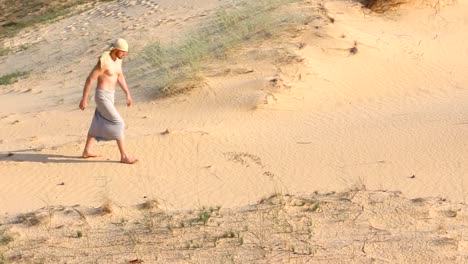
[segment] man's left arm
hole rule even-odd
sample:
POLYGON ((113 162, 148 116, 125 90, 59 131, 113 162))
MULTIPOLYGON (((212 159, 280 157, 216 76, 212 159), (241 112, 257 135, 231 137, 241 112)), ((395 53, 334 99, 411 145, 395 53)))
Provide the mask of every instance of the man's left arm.
POLYGON ((126 94, 127 102, 127 106, 131 106, 132 104, 132 98, 126 82, 124 75, 121 73, 117 79, 119 84, 121 88, 124 92, 126 94))

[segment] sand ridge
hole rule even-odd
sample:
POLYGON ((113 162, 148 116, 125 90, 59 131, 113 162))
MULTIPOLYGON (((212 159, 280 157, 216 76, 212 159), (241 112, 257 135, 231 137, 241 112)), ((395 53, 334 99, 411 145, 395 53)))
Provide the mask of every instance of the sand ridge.
POLYGON ((409 200, 397 192, 370 191, 360 188, 340 193, 318 193, 305 196, 275 195, 265 197, 256 204, 236 208, 208 207, 185 211, 168 212, 160 209, 157 201, 149 200, 135 207, 120 207, 114 204, 106 204, 98 208, 54 206, 12 218, 3 223, 8 227, 0 234, 16 241, 22 237, 30 237, 35 239, 21 239, 23 243, 15 243, 15 247, 5 251, 4 256, 14 261, 31 261, 79 263, 90 261, 101 263, 185 263, 191 262, 210 263, 318 263, 462 263, 467 257, 468 243, 466 236, 468 211, 466 205, 454 204, 435 198, 409 200), (91 248, 95 250, 87 251, 82 248, 91 248))
MULTIPOLYGON (((463 31, 466 21, 458 10, 467 6, 462 4, 444 9, 434 18, 431 9, 418 10, 393 20, 378 16, 364 16, 361 7, 353 3, 327 2, 326 8, 335 21, 319 20, 283 40, 286 48, 295 47, 296 55, 271 47, 254 47, 233 61, 237 68, 255 69, 250 71, 206 78, 206 85, 187 94, 147 103, 139 102, 129 109, 120 104, 118 108, 127 123, 126 133, 129 149, 143 157, 142 162, 130 168, 115 165, 115 147, 112 142, 97 145, 104 158, 86 161, 75 160, 83 144, 83 134, 87 130, 93 110, 79 111, 76 107, 81 91, 81 82, 75 81, 73 90, 63 88, 62 92, 71 92, 69 99, 54 104, 56 109, 12 114, 3 111, 2 126, 2 168, 5 184, 15 191, 2 200, 4 210, 9 211, 40 207, 50 190, 57 188, 55 182, 65 182, 85 192, 71 192, 67 187, 52 196, 53 204, 88 203, 96 199, 94 184, 96 177, 110 178, 109 188, 119 202, 126 204, 154 191, 160 198, 172 202, 177 209, 215 202, 230 206, 254 202, 259 196, 274 192, 308 192, 312 190, 340 190, 360 181, 371 188, 401 190, 410 197, 441 196, 457 201, 466 200, 466 182, 463 175, 465 161, 464 132, 464 91, 463 56, 465 48, 455 33, 463 31), (460 56, 450 56, 445 44, 462 51, 460 56), (32 182, 31 189, 17 190, 13 186, 22 186, 21 181, 32 182), (254 63, 260 59, 276 58, 271 63, 254 63), (148 182, 153 190, 140 187, 142 180, 148 182), (357 42, 358 53, 352 55, 349 51, 357 42), (410 36, 421 25, 420 20, 426 20, 425 27, 410 36), (417 25, 404 33, 403 25, 417 25), (33 188, 38 184, 42 186, 49 181, 49 188, 33 188), (125 197, 116 194, 123 192, 132 194, 125 197), (24 201, 19 208, 14 201, 24 201), (454 22, 445 22, 449 16, 454 22), (62 155, 62 161, 54 160, 62 155)), ((13 85, 24 87, 30 81, 37 82, 33 76, 13 85)), ((29 93, 21 93, 37 103, 40 99, 29 93)), ((71 72, 78 80, 81 72, 71 72)), ((47 91, 40 94, 54 99, 47 91)), ((6 92, 4 99, 12 95, 6 92)))

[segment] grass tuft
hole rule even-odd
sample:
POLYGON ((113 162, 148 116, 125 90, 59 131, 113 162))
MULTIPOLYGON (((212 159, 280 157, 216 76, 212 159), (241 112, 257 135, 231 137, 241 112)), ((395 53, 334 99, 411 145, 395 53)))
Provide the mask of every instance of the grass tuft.
POLYGON ((6 235, 0 235, 0 245, 6 245, 13 241, 14 240, 12 236, 6 235))
POLYGON ((27 226, 37 226, 46 223, 48 218, 47 217, 45 214, 39 214, 32 212, 31 213, 27 213, 17 216, 16 222, 19 223, 25 224, 27 226))
POLYGON ((366 0, 362 1, 364 6, 377 13, 383 13, 399 6, 408 2, 408 0, 366 0))
POLYGON ((280 7, 299 0, 260 0, 256 1, 237 1, 231 6, 219 9, 206 23, 200 26, 198 30, 191 32, 185 37, 181 38, 180 42, 169 45, 163 45, 159 42, 152 43, 144 48, 143 55, 150 67, 140 69, 139 76, 151 80, 151 85, 155 86, 159 94, 166 95, 177 93, 191 87, 201 79, 200 74, 204 61, 211 59, 224 59, 228 51, 246 42, 259 41, 273 37, 282 30, 300 21, 293 15, 278 10, 280 7))
POLYGON ((199 213, 199 222, 203 223, 205 226, 211 216, 211 212, 205 210, 199 213))
POLYGON ((8 85, 12 84, 16 82, 21 78, 27 77, 30 73, 30 71, 17 71, 15 72, 1 76, 0 77, 0 85, 8 85))
POLYGON ((0 57, 3 56, 7 55, 11 53, 11 49, 7 48, 0 48, 0 57))

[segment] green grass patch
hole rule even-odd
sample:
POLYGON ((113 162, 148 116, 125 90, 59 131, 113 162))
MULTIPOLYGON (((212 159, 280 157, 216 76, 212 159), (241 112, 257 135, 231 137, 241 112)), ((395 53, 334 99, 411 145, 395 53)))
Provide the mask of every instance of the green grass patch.
MULTIPOLYGON (((0 230, 0 246, 9 244, 11 242, 14 240, 12 236, 8 235, 5 234, 5 230, 0 230)), ((1 257, 0 259, 1 261, 1 257)))
POLYGON ((3 235, 0 238, 0 245, 6 245, 13 241, 13 238, 11 236, 7 236, 3 235))
POLYGON ((7 55, 11 53, 11 49, 5 48, 0 48, 0 57, 3 56, 7 55))
POLYGON ((211 212, 207 211, 203 211, 199 213, 199 222, 204 223, 202 224, 206 224, 211 216, 211 212))
POLYGON ((205 23, 196 30, 181 38, 180 42, 169 45, 163 45, 159 42, 152 43, 144 49, 143 56, 151 67, 142 69, 136 74, 146 79, 151 79, 151 85, 156 87, 158 93, 164 95, 176 93, 184 89, 193 82, 197 80, 204 62, 209 59, 226 59, 226 52, 243 44, 255 41, 261 41, 273 37, 285 29, 301 21, 301 17, 284 11, 279 8, 299 0, 258 0, 256 1, 237 1, 232 5, 221 8, 205 23))
POLYGON ((8 85, 12 84, 16 82, 21 78, 23 78, 29 75, 30 73, 30 71, 17 71, 6 75, 0 76, 0 85, 8 85))
POLYGON ((206 225, 208 221, 212 216, 214 213, 218 213, 221 207, 219 206, 215 206, 217 207, 208 207, 210 208, 202 207, 201 209, 198 213, 198 217, 195 222, 198 223, 202 223, 200 224, 206 225))

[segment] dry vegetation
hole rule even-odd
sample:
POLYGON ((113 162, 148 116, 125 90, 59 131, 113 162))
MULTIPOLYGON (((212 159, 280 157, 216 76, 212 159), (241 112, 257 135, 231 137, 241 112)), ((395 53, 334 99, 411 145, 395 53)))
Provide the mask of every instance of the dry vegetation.
MULTIPOLYGON (((468 261, 468 205, 450 203, 441 199, 407 199, 395 192, 373 192, 362 188, 341 193, 317 194, 301 197, 277 194, 263 199, 257 204, 240 208, 226 209, 217 206, 182 212, 162 210, 157 200, 148 201, 134 208, 120 208, 107 201, 100 208, 89 208, 57 206, 5 219, 0 222, 0 264, 14 263, 216 263, 412 263, 423 260, 427 263, 464 263, 468 261)), ((278 22, 275 10, 268 6, 261 12, 249 14, 253 6, 231 13, 224 11, 218 13, 210 25, 185 40, 175 48, 163 47, 157 42, 146 49, 146 56, 153 67, 160 67, 154 71, 162 82, 157 84, 160 89, 170 89, 175 82, 195 76, 201 62, 209 55, 223 56, 225 50, 254 37, 272 37, 273 26, 278 22), (256 20, 247 19, 247 15, 254 16, 256 20), (191 76, 178 75, 183 72, 191 76)), ((0 9, 6 12, 0 23, 0 35, 13 31, 31 23, 40 23, 56 17, 62 13, 54 11, 54 17, 47 15, 51 6, 55 10, 69 10, 71 3, 75 4, 95 1, 80 1, 38 0, 30 1, 0 0, 0 9)), ((407 2, 403 0, 369 0, 364 2, 365 6, 376 12, 383 12, 407 2)), ((279 17, 287 26, 291 17, 279 17)), ((356 43, 350 52, 357 53, 356 43)))
POLYGON ((116 209, 106 215, 100 214, 101 208, 55 207, 5 220, 0 226, 0 263, 201 263, 401 263, 413 263, 423 260, 427 263, 463 263, 468 261, 467 248, 468 206, 460 204, 452 204, 440 199, 406 199, 396 192, 369 191, 362 188, 341 193, 317 194, 301 197, 278 194, 262 199, 258 204, 235 209, 223 209, 219 207, 208 207, 197 210, 180 212, 162 210, 157 205, 157 201, 150 201, 134 208, 116 209))
POLYGON ((21 72, 15 72, 13 73, 0 76, 0 86, 4 85, 8 85, 16 82, 21 78, 27 77, 28 76, 30 72, 23 71, 21 72))
POLYGON ((453 4, 457 0, 361 0, 364 7, 368 8, 374 12, 379 13, 383 13, 397 8, 402 5, 407 5, 405 4, 416 6, 416 7, 421 6, 428 6, 433 8, 437 10, 442 6, 448 4, 453 4))
POLYGON ((366 0, 362 2, 364 6, 375 12, 383 13, 384 12, 397 7, 409 1, 407 0, 366 0))
POLYGON ((163 45, 158 41, 147 46, 144 52, 144 57, 149 65, 138 69, 137 75, 142 79, 149 80, 160 95, 169 95, 183 91, 200 81, 200 72, 207 60, 214 59, 227 60, 226 53, 232 49, 279 36, 286 30, 303 22, 308 16, 299 13, 287 12, 284 7, 299 0, 260 0, 258 1, 234 1, 229 5, 219 9, 203 24, 199 25, 198 29, 188 34, 177 43, 171 43, 171 45, 163 45))

